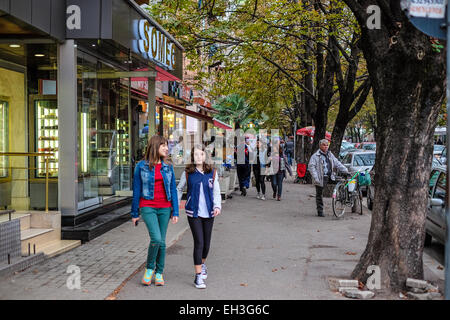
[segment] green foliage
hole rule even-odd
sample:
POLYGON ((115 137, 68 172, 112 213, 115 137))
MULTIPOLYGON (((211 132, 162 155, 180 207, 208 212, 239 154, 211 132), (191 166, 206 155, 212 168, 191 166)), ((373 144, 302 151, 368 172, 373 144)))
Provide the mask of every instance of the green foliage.
POLYGON ((237 128, 245 126, 252 121, 251 116, 255 110, 246 102, 244 98, 236 94, 232 94, 220 100, 218 104, 214 105, 214 108, 219 112, 216 116, 216 118, 222 121, 230 124, 235 123, 237 128))
MULTIPOLYGON (((359 29, 352 14, 342 1, 334 0, 326 1, 260 0, 202 0, 200 5, 198 0, 164 0, 152 5, 150 13, 159 23, 179 40, 186 50, 186 56, 190 62, 187 68, 196 71, 196 88, 208 90, 212 101, 233 95, 240 96, 255 109, 254 120, 259 120, 264 127, 288 128, 296 119, 285 110, 292 107, 293 99, 305 90, 304 81, 308 66, 317 73, 317 60, 315 56, 306 54, 307 47, 313 52, 321 48, 324 52, 323 62, 328 51, 327 47, 329 36, 334 36, 343 48, 347 48, 353 34, 359 29)), ((347 63, 343 61, 343 68, 347 68, 347 63)), ((344 60, 342 52, 338 58, 344 60)))

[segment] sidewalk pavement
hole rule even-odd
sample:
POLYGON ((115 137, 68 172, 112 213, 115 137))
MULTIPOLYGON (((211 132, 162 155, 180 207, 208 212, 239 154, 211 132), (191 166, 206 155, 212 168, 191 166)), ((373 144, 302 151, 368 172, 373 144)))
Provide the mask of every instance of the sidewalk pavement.
MULTIPOLYGON (((142 219, 136 228, 130 220, 114 229, 68 252, 64 253, 9 277, 0 278, 0 300, 22 299, 31 300, 37 299, 54 300, 94 300, 105 299, 131 275, 145 264, 147 256, 147 250, 150 240, 147 229, 142 219), (80 270, 80 280, 81 288, 70 290, 67 286, 67 280, 72 274, 67 272, 68 267, 72 265, 78 266, 80 270)), ((169 223, 166 241, 168 247, 174 244, 178 239, 188 228, 187 219, 184 218, 184 210, 180 210, 180 214, 183 218, 176 224, 169 223)))
MULTIPOLYGON (((293 184, 291 178, 283 184, 283 194, 281 203, 272 199, 271 183, 266 183, 266 202, 256 199, 255 187, 250 189, 247 197, 241 197, 237 191, 222 207, 222 214, 216 218, 208 264, 208 290, 198 290, 193 286, 192 239, 185 214, 181 212, 177 225, 169 224, 167 240, 168 246, 165 273, 166 287, 145 287, 140 284, 144 264, 146 260, 149 237, 145 225, 141 222, 137 228, 130 221, 81 246, 10 277, 0 279, 0 299, 84 299, 88 300, 105 299, 115 291, 114 298, 123 299, 346 299, 341 295, 330 290, 327 282, 330 277, 348 278, 365 248, 371 220, 370 212, 365 206, 363 215, 349 214, 340 219, 333 218, 330 198, 324 198, 325 218, 316 217, 314 186, 309 185, 293 184), (81 289, 68 289, 66 282, 70 275, 66 270, 71 264, 81 268, 81 289)), ((425 279, 437 282, 442 289, 442 282, 432 269, 437 268, 428 257, 424 259, 425 279)), ((396 298, 378 295, 374 298, 396 298)))

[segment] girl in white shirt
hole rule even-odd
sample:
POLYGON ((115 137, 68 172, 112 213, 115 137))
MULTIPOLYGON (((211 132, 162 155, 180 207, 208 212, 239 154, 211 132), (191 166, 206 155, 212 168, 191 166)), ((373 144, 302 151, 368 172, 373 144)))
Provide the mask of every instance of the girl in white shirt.
POLYGON ((214 219, 218 215, 221 213, 221 197, 220 188, 217 171, 213 167, 210 158, 207 154, 203 145, 198 145, 191 149, 191 163, 187 165, 181 177, 177 188, 178 192, 178 198, 180 201, 184 189, 187 185, 187 199, 185 207, 189 225, 191 229, 194 241, 194 248, 193 252, 195 275, 194 283, 197 288, 202 289, 207 288, 204 281, 207 277, 207 268, 205 263, 209 251, 214 219))

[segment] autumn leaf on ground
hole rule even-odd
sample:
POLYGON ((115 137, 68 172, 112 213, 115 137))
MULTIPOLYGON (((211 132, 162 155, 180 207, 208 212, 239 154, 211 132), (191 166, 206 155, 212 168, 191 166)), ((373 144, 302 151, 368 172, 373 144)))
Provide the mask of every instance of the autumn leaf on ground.
POLYGON ((359 289, 362 289, 360 290, 364 289, 365 286, 364 283, 363 283, 360 281, 358 281, 358 285, 359 289))
POLYGON ((104 242, 104 244, 111 244, 109 243, 111 242, 108 241, 104 242))
POLYGON ((276 269, 272 269, 272 272, 277 272, 279 270, 275 268, 276 269))
POLYGON ((344 254, 349 255, 355 255, 358 253, 354 252, 351 252, 349 251, 344 254))
POLYGON ((246 283, 241 283, 240 286, 246 287, 249 285, 246 283))
POLYGON ((437 268, 437 269, 442 270, 444 269, 440 264, 437 268))

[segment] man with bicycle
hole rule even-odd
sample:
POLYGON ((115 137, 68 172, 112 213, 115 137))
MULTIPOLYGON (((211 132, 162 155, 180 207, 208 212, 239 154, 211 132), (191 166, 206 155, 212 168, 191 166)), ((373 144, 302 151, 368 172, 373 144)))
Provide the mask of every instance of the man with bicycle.
POLYGON ((335 181, 336 171, 338 171, 348 175, 349 173, 346 167, 340 162, 337 159, 332 153, 328 151, 329 144, 326 139, 322 139, 319 143, 319 150, 312 155, 309 162, 308 166, 308 170, 312 176, 313 182, 316 188, 316 201, 318 216, 320 217, 324 217, 323 210, 323 190, 326 186, 330 180, 335 181))

